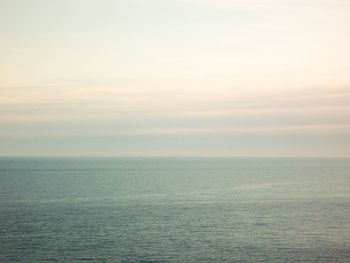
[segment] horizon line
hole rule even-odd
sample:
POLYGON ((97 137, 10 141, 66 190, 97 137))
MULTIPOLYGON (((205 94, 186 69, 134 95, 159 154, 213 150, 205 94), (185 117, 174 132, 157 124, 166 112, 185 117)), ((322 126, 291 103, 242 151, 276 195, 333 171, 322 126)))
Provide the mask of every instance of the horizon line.
POLYGON ((350 159, 350 156, 318 156, 314 155, 302 156, 281 156, 271 155, 267 156, 255 155, 0 155, 0 158, 291 158, 310 159, 314 158, 321 159, 350 159))

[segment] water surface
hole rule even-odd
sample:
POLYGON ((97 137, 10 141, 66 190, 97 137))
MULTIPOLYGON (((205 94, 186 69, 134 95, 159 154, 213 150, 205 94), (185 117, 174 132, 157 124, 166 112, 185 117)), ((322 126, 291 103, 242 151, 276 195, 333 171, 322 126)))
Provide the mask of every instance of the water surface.
POLYGON ((0 158, 0 262, 301 262, 349 262, 350 256, 350 159, 232 158, 0 158))

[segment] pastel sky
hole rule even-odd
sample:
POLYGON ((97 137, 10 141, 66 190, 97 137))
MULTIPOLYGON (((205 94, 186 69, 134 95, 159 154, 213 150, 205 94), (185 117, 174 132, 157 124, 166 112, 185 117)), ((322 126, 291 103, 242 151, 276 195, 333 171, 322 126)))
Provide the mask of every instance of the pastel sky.
POLYGON ((131 0, 0 0, 0 155, 55 155, 182 156, 350 156, 350 0, 340 0, 131 0))

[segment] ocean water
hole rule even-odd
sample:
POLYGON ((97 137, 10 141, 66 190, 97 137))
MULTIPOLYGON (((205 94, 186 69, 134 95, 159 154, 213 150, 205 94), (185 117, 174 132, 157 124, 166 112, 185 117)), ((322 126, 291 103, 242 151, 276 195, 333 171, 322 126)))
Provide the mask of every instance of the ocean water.
POLYGON ((350 159, 235 158, 0 158, 0 262, 350 262, 350 159))

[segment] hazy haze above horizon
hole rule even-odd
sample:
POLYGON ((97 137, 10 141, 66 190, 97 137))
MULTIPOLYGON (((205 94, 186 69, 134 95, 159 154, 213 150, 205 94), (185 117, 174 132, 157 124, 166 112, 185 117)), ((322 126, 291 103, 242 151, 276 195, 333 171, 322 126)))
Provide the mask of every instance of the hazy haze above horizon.
POLYGON ((36 0, 5 0, 0 2, 0 155, 83 155, 186 156, 190 155, 213 156, 350 156, 350 1, 342 0, 281 1, 273 0, 176 0, 172 1, 150 0, 62 0, 58 1, 36 0))

